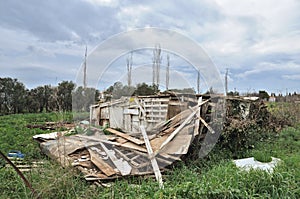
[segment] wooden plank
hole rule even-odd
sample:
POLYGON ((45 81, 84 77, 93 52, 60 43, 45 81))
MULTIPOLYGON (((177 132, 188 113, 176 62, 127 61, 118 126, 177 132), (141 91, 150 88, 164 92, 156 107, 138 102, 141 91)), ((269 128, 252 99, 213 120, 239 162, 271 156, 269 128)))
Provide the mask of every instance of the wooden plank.
POLYGON ((111 166, 101 159, 101 157, 100 157, 90 149, 88 149, 88 150, 90 154, 92 163, 96 165, 104 174, 108 176, 112 176, 112 175, 116 174, 116 172, 111 166))
POLYGON ((121 146, 125 148, 131 149, 143 152, 147 152, 147 150, 145 148, 130 142, 128 142, 118 145, 121 146))
MULTIPOLYGON (((192 140, 192 136, 194 135, 183 135, 179 134, 170 142, 169 142, 168 146, 161 150, 162 153, 171 154, 179 155, 180 154, 185 154, 187 153, 192 140)), ((161 153, 160 155, 162 155, 161 153)))
POLYGON ((150 115, 150 114, 146 116, 148 117, 161 118, 165 119, 167 117, 164 115, 158 115, 152 114, 150 115))
POLYGON ((138 169, 139 167, 139 169, 147 166, 148 167, 150 166, 148 165, 152 162, 147 161, 149 162, 146 162, 139 164, 138 169))
POLYGON ((80 166, 90 169, 92 168, 92 165, 90 161, 86 161, 84 162, 74 162, 70 165, 75 166, 80 166))
POLYGON ((168 135, 163 135, 165 136, 158 137, 150 141, 150 143, 154 152, 156 152, 158 149, 159 151, 159 149, 161 145, 168 137, 168 135))
POLYGON ((156 98, 158 99, 152 98, 147 98, 149 99, 146 98, 142 99, 146 102, 168 102, 169 100, 169 98, 156 98))
POLYGON ((119 136, 128 140, 138 145, 140 145, 144 144, 144 141, 140 140, 130 136, 130 135, 120 132, 114 129, 108 128, 105 130, 109 131, 109 132, 119 136))
MULTIPOLYGON (((148 111, 154 113, 161 113, 166 114, 168 110, 166 109, 150 109, 150 107, 148 111)), ((146 108, 146 110, 147 110, 147 109, 146 108)))
POLYGON ((190 123, 190 121, 199 110, 198 105, 196 110, 192 110, 194 111, 184 120, 178 128, 176 128, 176 130, 172 132, 170 136, 164 141, 160 147, 160 150, 172 140, 183 128, 189 121, 190 123))
POLYGON ((128 142, 128 140, 121 137, 117 137, 115 140, 119 143, 122 144, 128 142))
POLYGON ((204 125, 213 135, 215 132, 207 123, 203 118, 197 115, 197 117, 204 125))
POLYGON ((162 121, 161 119, 153 120, 155 119, 150 120, 150 119, 145 120, 150 123, 158 123, 162 121))
POLYGON ((101 143, 99 142, 104 143, 117 146, 123 147, 129 149, 135 150, 143 152, 146 152, 147 154, 147 150, 143 147, 135 144, 131 142, 128 142, 121 144, 117 142, 113 142, 106 140, 96 139, 92 137, 83 135, 81 135, 77 134, 79 135, 74 135, 74 137, 78 137, 84 139, 92 141, 97 141, 97 144, 93 143, 87 146, 91 146, 101 143))
POLYGON ((168 134, 172 132, 176 129, 176 126, 173 126, 169 128, 163 131, 163 132, 168 134))
POLYGON ((145 129, 144 126, 140 126, 141 132, 143 136, 148 153, 153 169, 153 170, 155 174, 156 179, 159 183, 160 188, 164 188, 163 184, 162 177, 157 161, 153 155, 152 157, 153 151, 145 129))
POLYGON ((172 162, 181 160, 180 157, 175 156, 174 154, 172 155, 161 152, 160 151, 159 155, 165 158, 173 160, 172 161, 172 162))
POLYGON ((90 180, 94 178, 98 178, 105 179, 107 178, 107 176, 101 173, 95 173, 97 174, 92 173, 94 174, 88 174, 83 177, 87 180, 90 180))
POLYGON ((168 106, 168 104, 147 104, 143 106, 146 108, 144 109, 157 108, 163 108, 161 109, 166 110, 168 106))
POLYGON ((115 154, 114 150, 110 150, 102 143, 100 143, 101 146, 110 159, 117 168, 121 173, 122 177, 123 176, 129 175, 132 169, 130 165, 129 165, 127 161, 125 161, 122 159, 118 159, 115 155, 115 154))
POLYGON ((130 114, 135 115, 139 115, 139 113, 138 109, 124 109, 123 114, 130 114))
MULTIPOLYGON (((195 135, 196 137, 199 133, 199 130, 200 124, 198 120, 195 120, 194 137, 195 135)), ((197 114, 197 118, 198 117, 202 116, 199 114, 201 114, 201 110, 203 106, 200 106, 200 109, 197 114)), ((198 100, 198 104, 200 104, 202 102, 202 98, 201 96, 198 100)))
MULTIPOLYGON (((192 108, 192 113, 181 123, 179 127, 177 127, 165 141, 161 146, 159 150, 160 150, 173 139, 182 128, 189 122, 190 122, 190 121, 199 110, 199 107, 204 104, 208 102, 208 100, 204 101, 199 103, 199 104, 192 108), (194 112, 195 107, 196 109, 194 112)), ((177 116, 180 115, 186 114, 188 110, 186 110, 181 113, 177 115, 177 116)), ((176 115, 174 118, 174 120, 176 119, 176 115)), ((156 151, 158 152, 154 155, 156 155, 159 151, 156 151)), ((173 122, 172 120, 171 123, 173 122)))

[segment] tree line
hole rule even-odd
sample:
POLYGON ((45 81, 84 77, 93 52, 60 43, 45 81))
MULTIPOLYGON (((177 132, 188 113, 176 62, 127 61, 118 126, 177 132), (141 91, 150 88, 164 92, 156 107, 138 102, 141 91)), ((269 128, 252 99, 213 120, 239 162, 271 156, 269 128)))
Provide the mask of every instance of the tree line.
MULTIPOLYGON (((81 86, 77 87, 72 81, 63 81, 58 84, 58 86, 44 85, 31 89, 27 89, 24 84, 16 79, 6 77, 4 78, 0 78, 0 115, 24 113, 30 113, 71 111, 89 111, 90 105, 99 101, 100 92, 94 88, 84 88, 81 86)), ((154 95, 160 91, 157 85, 149 85, 145 83, 141 83, 134 86, 130 86, 124 85, 120 82, 115 82, 112 86, 108 87, 103 93, 104 101, 108 101, 112 99, 118 99, 123 96, 139 96, 154 95)), ((194 93, 194 89, 189 88, 181 90, 176 89, 172 91, 187 93, 194 93)))
POLYGON ((37 113, 42 112, 65 111, 72 111, 72 108, 74 108, 78 111, 88 111, 90 104, 93 104, 98 97, 99 93, 96 89, 92 88, 86 88, 84 89, 81 87, 76 88, 76 85, 71 81, 64 81, 60 82, 57 86, 46 85, 37 87, 32 89, 27 89, 24 84, 16 79, 7 77, 5 78, 0 78, 0 115, 23 113, 37 113), (74 99, 72 104, 72 95, 74 95, 74 99))
MULTIPOLYGON (((104 92, 106 100, 114 99, 118 99, 123 96, 144 96, 155 95, 160 92, 158 85, 155 84, 149 85, 144 82, 143 83, 139 83, 135 86, 132 86, 124 85, 120 82, 116 82, 111 86, 107 88, 104 92)), ((184 88, 182 89, 170 89, 166 91, 181 93, 190 94, 196 94, 195 90, 192 88, 184 88)))

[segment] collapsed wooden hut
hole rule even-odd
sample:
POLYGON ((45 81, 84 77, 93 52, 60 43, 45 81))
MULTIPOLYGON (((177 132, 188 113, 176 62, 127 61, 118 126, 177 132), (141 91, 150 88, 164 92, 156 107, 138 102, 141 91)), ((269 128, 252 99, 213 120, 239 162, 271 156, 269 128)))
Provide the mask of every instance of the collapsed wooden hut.
MULTIPOLYGON (((156 178, 161 182, 161 177, 160 172, 164 170, 187 154, 193 142, 196 138, 198 143, 204 138, 207 133, 215 134, 215 130, 209 124, 218 117, 223 117, 222 112, 224 108, 224 98, 219 96, 212 98, 209 96, 201 96, 178 94, 164 94, 155 96, 123 97, 119 99, 91 106, 90 117, 90 121, 89 125, 83 124, 78 125, 84 130, 71 136, 66 136, 59 134, 53 139, 41 143, 41 148, 43 152, 60 162, 63 165, 72 165, 79 169, 85 176, 85 180, 106 180, 131 175, 138 175, 155 174, 156 178)), ((43 140, 43 135, 37 135, 36 139, 43 140)))

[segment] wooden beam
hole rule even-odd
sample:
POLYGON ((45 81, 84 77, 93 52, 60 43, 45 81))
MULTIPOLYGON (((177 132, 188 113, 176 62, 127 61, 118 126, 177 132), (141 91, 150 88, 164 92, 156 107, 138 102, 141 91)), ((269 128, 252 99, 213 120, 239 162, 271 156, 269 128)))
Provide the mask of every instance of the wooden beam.
POLYGON ((140 145, 144 144, 144 141, 140 140, 129 135, 118 131, 114 129, 108 128, 106 130, 113 134, 117 135, 130 141, 138 145, 140 145))
POLYGON ((98 168, 106 175, 108 176, 112 176, 112 175, 116 174, 116 171, 108 164, 103 160, 102 160, 100 156, 99 156, 94 152, 90 149, 87 150, 89 151, 92 163, 94 163, 97 167, 98 168))
POLYGON ((153 155, 153 151, 149 140, 145 129, 144 126, 140 126, 141 132, 143 136, 148 153, 150 159, 155 175, 156 179, 159 183, 159 187, 162 188, 164 188, 163 184, 162 177, 157 161, 154 156, 151 155, 153 155))
POLYGON ((154 152, 157 152, 155 151, 159 150, 160 147, 163 142, 167 139, 168 135, 164 135, 160 137, 158 137, 150 141, 150 143, 154 152))
POLYGON ((176 130, 172 132, 170 136, 163 142, 159 149, 160 150, 170 142, 183 128, 187 123, 191 121, 191 120, 198 111, 199 111, 198 107, 197 105, 197 110, 193 110, 193 112, 182 122, 178 128, 176 128, 176 130))
MULTIPOLYGON (((201 116, 197 115, 197 117, 204 125, 213 135, 215 132, 208 124, 201 116)), ((189 108, 192 110, 190 106, 189 108)))
POLYGON ((25 184, 30 190, 32 192, 33 196, 37 198, 41 198, 32 186, 31 184, 23 174, 10 160, 11 159, 8 159, 0 150, 0 156, 9 164, 10 164, 17 173, 21 178, 25 184))
POLYGON ((137 150, 143 152, 147 152, 146 148, 143 147, 135 144, 131 142, 121 143, 123 144, 116 142, 112 142, 107 140, 92 138, 94 137, 82 135, 78 134, 79 135, 74 135, 74 137, 78 137, 84 139, 94 141, 98 143, 93 143, 87 146, 91 146, 98 145, 101 141, 101 143, 105 143, 108 144, 122 147, 133 150, 137 150))
MULTIPOLYGON (((194 135, 195 136, 199 134, 199 130, 200 124, 198 120, 195 120, 194 135)), ((197 117, 200 117, 201 115, 201 111, 203 107, 204 106, 200 106, 200 108, 198 109, 200 109, 197 114, 197 117)), ((198 100, 198 104, 200 104, 202 102, 202 98, 201 96, 198 100)))
POLYGON ((119 146, 129 149, 135 150, 139 151, 147 153, 146 152, 148 151, 143 147, 130 142, 125 142, 127 143, 120 144, 119 146))

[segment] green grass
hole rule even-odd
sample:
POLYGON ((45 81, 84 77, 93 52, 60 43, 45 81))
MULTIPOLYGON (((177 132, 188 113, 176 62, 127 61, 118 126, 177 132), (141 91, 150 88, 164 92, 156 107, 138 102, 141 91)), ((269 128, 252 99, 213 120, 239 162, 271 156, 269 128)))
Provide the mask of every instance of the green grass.
POLYGON ((254 159, 260 162, 264 163, 268 163, 272 161, 272 157, 271 156, 268 152, 264 151, 255 151, 257 152, 252 152, 254 159))
POLYGON ((44 131, 40 129, 36 128, 32 129, 26 128, 27 124, 42 124, 46 122, 57 121, 72 121, 72 113, 42 113, 40 114, 23 114, 0 116, 0 135, 1 139, 0 144, 0 148, 4 154, 8 152, 8 151, 13 149, 21 151, 26 154, 26 159, 36 159, 41 158, 40 151, 37 143, 32 140, 32 136, 37 134, 46 133, 50 133, 50 131, 44 131))
MULTIPOLYGON (((180 162, 164 175, 164 189, 159 189, 158 184, 153 178, 133 177, 116 180, 110 188, 99 187, 93 184, 86 182, 78 172, 72 168, 63 168, 40 153, 38 146, 32 139, 32 135, 39 133, 48 133, 37 129, 29 129, 25 127, 29 123, 42 123, 46 121, 57 121, 67 119, 68 115, 44 114, 36 114, 0 116, 0 141, 1 151, 6 153, 11 149, 18 149, 25 153, 28 158, 24 161, 30 161, 34 158, 46 162, 43 166, 25 174, 39 195, 43 198, 155 198, 300 198, 300 125, 286 128, 280 132, 277 136, 271 137, 263 142, 256 143, 253 150, 245 151, 241 157, 250 157, 258 153, 282 159, 282 163, 277 167, 272 174, 262 171, 256 171, 252 170, 248 172, 237 169, 232 162, 234 154, 225 149, 221 149, 216 146, 210 154, 203 159, 195 160, 190 160, 185 163, 180 162)), ((0 168, 0 187, 1 193, 0 198, 32 198, 31 194, 15 171, 10 168, 0 168)))

